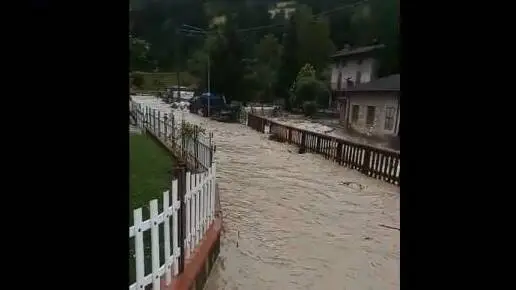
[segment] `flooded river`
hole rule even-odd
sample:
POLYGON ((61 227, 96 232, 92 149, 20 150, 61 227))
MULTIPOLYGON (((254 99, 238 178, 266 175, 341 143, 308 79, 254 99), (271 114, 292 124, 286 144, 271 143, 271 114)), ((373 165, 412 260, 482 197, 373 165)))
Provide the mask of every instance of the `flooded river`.
MULTIPOLYGON (((221 123, 187 113, 173 112, 176 116, 204 126, 213 132, 217 149, 216 160, 224 227, 221 252, 217 264, 212 272, 205 289, 242 289, 333 289, 382 290, 399 289, 399 259, 400 231, 388 227, 399 227, 399 188, 343 167, 310 153, 300 155, 294 146, 267 140, 267 136, 239 124, 221 123)), ((150 97, 135 97, 137 101, 170 113, 168 106, 150 97)))

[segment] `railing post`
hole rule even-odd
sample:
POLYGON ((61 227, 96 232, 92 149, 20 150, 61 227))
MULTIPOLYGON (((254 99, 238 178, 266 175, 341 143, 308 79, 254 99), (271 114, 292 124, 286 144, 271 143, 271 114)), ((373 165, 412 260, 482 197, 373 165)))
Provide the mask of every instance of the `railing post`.
POLYGON ((175 151, 176 147, 175 126, 175 118, 173 114, 171 116, 171 123, 170 121, 171 127, 171 135, 172 147, 175 151))
POLYGON ((301 131, 302 137, 301 135, 301 140, 300 149, 302 150, 306 150, 305 146, 306 138, 306 133, 305 131, 301 131))
POLYGON ((209 152, 209 166, 211 167, 213 163, 213 155, 215 149, 214 146, 212 139, 213 141, 213 136, 211 132, 210 131, 209 145, 210 143, 209 152))
POLYGON ((185 136, 186 136, 185 132, 186 124, 184 119, 182 120, 181 121, 181 130, 179 134, 181 137, 181 158, 186 159, 184 158, 188 158, 188 155, 185 154, 185 152, 188 152, 188 148, 186 146, 187 144, 185 136))
POLYGON ((158 125, 157 135, 160 139, 161 135, 161 120, 160 111, 158 111, 158 125))
POLYGON ((372 151, 367 148, 363 149, 365 151, 364 154, 364 162, 362 168, 362 172, 367 175, 369 175, 370 164, 371 152, 372 151))
POLYGON ((138 104, 137 110, 138 124, 140 128, 142 127, 143 119, 143 113, 141 108, 141 104, 138 104))
POLYGON ((146 128, 149 129, 150 129, 150 108, 148 107, 146 107, 146 128))
POLYGON ((147 111, 148 107, 144 107, 142 114, 143 116, 143 128, 145 129, 147 125, 147 111))
POLYGON ((156 135, 156 109, 153 109, 152 113, 153 111, 153 115, 152 118, 153 120, 153 131, 156 135))
POLYGON ((179 202, 180 200, 179 217, 178 241, 180 250, 179 265, 179 273, 183 272, 185 264, 185 257, 186 253, 185 249, 186 233, 186 200, 185 196, 187 192, 186 183, 186 166, 183 161, 179 161, 177 165, 178 192, 179 202))
POLYGON ((165 143, 167 143, 168 139, 167 126, 168 128, 167 120, 168 122, 168 115, 169 114, 165 113, 163 119, 164 135, 165 143))
POLYGON ((288 130, 288 143, 292 143, 292 128, 289 127, 288 130))
POLYGON ((154 127, 155 121, 154 117, 155 109, 151 109, 150 112, 150 116, 151 124, 150 129, 154 132, 155 132, 154 127))
POLYGON ((198 170, 200 168, 199 163, 199 153, 198 146, 199 148, 198 137, 199 131, 200 131, 198 126, 195 126, 194 129, 194 137, 193 135, 194 141, 194 152, 196 169, 198 170))
POLYGON ((337 148, 336 159, 339 164, 343 163, 342 162, 342 155, 343 143, 338 142, 340 143, 337 144, 337 148))

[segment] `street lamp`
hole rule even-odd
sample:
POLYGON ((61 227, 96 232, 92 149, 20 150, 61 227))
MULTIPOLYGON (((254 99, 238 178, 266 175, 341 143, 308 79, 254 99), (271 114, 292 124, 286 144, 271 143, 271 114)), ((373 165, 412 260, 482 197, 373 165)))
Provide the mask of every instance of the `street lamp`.
MULTIPOLYGON (((185 33, 189 33, 185 36, 199 36, 200 33, 202 36, 206 36, 210 33, 209 32, 205 30, 194 26, 183 24, 182 25, 183 28, 179 29, 179 31, 185 33)), ((210 54, 208 51, 207 68, 207 79, 208 101, 208 109, 207 116, 210 116, 210 111, 211 103, 210 105, 211 91, 211 71, 210 64, 211 60, 210 59, 210 54)))

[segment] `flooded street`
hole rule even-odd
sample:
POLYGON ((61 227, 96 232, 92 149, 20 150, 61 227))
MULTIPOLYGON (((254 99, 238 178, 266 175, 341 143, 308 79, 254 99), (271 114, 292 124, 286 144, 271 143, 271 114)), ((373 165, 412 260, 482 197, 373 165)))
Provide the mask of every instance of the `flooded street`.
MULTIPOLYGON (((333 289, 382 290, 399 289, 399 259, 400 231, 383 226, 400 227, 399 208, 399 187, 370 178, 324 159, 320 156, 308 153, 300 155, 294 146, 268 140, 267 136, 240 124, 218 122, 187 113, 175 111, 174 115, 200 125, 213 132, 216 146, 217 176, 223 213, 224 229, 220 257, 206 285, 206 290, 225 289, 333 289)), ((134 101, 171 113, 169 106, 152 97, 133 97, 134 101)))

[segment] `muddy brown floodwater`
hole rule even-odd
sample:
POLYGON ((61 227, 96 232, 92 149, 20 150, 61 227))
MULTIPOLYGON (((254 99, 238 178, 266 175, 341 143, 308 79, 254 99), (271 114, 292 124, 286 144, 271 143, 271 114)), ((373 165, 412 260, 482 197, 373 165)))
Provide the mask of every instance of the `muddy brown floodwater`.
MULTIPOLYGON (((240 124, 221 123, 187 113, 173 112, 176 116, 204 126, 213 132, 217 148, 217 175, 223 214, 224 230, 220 255, 205 288, 206 290, 225 289, 335 289, 380 290, 399 289, 399 253, 400 231, 382 225, 399 228, 399 188, 365 176, 355 171, 337 165, 317 155, 307 153, 300 155, 293 146, 268 140, 266 136, 240 124)), ((168 112, 169 108, 151 97, 137 97, 137 101, 168 112)))

